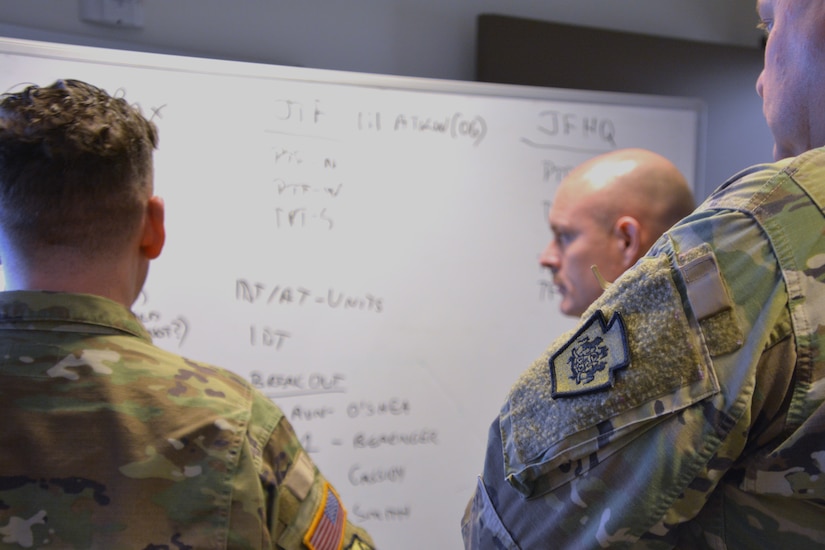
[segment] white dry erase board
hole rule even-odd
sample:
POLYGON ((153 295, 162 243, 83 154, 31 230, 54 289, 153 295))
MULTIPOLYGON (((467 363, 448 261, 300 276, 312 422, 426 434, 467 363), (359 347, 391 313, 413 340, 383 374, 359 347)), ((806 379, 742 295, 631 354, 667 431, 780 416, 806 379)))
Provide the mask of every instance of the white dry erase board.
POLYGON ((513 381, 572 321, 560 315, 549 277, 538 265, 538 256, 550 237, 545 215, 559 180, 573 166, 598 153, 629 146, 647 147, 670 158, 696 187, 705 109, 695 100, 395 77, 271 66, 3 39, 0 43, 0 91, 67 78, 83 79, 136 102, 159 125, 161 145, 155 156, 156 192, 166 200, 168 240, 163 255, 153 263, 145 289, 134 308, 161 347, 238 372, 281 406, 319 467, 340 491, 353 521, 369 529, 382 549, 460 548, 460 519, 482 467, 488 428, 513 381))

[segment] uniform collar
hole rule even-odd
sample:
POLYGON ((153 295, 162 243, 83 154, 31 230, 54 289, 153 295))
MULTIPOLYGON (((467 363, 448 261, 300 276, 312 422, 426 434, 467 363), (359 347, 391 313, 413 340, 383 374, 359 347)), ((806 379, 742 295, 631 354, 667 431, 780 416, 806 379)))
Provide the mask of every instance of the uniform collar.
POLYGON ((38 323, 47 323, 54 329, 56 324, 60 326, 60 330, 73 331, 83 330, 72 325, 94 326, 101 332, 126 333, 150 341, 151 337, 146 329, 130 310, 118 303, 103 297, 94 295, 43 291, 0 291, 0 328, 8 328, 10 324, 19 329, 21 323, 34 326, 38 323))

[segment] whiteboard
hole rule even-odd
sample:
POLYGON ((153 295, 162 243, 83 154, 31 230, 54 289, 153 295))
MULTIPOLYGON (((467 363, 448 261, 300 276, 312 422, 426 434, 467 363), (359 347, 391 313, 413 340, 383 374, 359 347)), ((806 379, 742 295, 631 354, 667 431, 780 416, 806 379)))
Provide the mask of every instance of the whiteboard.
POLYGON ((622 147, 645 147, 669 157, 694 185, 701 170, 705 110, 698 100, 408 78, 272 66, 0 39, 0 90, 16 89, 23 83, 49 84, 59 77, 86 80, 137 103, 160 128, 160 147, 155 156, 156 192, 166 200, 168 242, 134 308, 160 346, 189 357, 223 366, 244 376, 281 406, 316 463, 342 494, 352 520, 369 530, 381 549, 460 548, 459 522, 482 466, 488 428, 513 381, 553 339, 574 324, 559 313, 549 274, 539 267, 537 258, 551 236, 545 218, 558 182, 573 166, 596 154, 622 147))

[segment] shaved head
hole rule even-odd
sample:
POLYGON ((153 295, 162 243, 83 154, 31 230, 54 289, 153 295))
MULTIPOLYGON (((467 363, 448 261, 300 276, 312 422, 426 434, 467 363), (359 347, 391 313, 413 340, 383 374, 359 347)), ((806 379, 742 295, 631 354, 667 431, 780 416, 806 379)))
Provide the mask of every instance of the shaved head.
POLYGON ((665 157, 645 149, 632 148, 614 151, 593 158, 576 167, 562 183, 561 187, 582 199, 587 196, 593 201, 591 213, 596 220, 608 225, 621 216, 632 216, 641 222, 643 229, 643 249, 648 250, 660 235, 678 221, 692 212, 695 207, 694 199, 689 183, 674 164, 665 157))
POLYGON ((595 265, 607 281, 611 282, 639 259, 668 228, 693 211, 695 205, 690 185, 674 164, 665 157, 648 150, 633 148, 614 151, 589 159, 572 170, 559 186, 550 211, 549 221, 555 237, 541 256, 541 263, 553 271, 554 279, 562 297, 562 311, 569 315, 580 315, 601 293, 602 289, 590 271, 591 266, 595 265))

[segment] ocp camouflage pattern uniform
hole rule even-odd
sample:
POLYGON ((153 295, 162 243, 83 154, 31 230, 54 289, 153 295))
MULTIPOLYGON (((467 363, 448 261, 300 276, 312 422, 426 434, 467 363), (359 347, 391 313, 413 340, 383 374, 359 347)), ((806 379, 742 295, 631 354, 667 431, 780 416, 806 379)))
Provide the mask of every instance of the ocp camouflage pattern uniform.
POLYGON ((373 548, 368 534, 346 521, 341 501, 308 457, 279 408, 238 376, 219 368, 183 358, 153 346, 145 327, 124 307, 98 296, 17 291, 0 293, 0 409, 3 413, 0 434, 0 548, 202 549, 213 548, 373 548))
POLYGON ((825 311, 825 148, 744 172, 716 191, 699 209, 665 234, 636 266, 619 278, 584 315, 581 327, 557 340, 517 381, 491 429, 484 471, 461 525, 467 549, 683 548, 688 549, 823 548, 825 539, 825 311))

